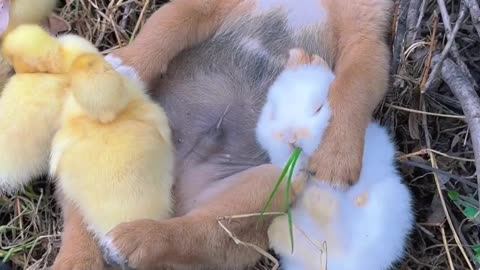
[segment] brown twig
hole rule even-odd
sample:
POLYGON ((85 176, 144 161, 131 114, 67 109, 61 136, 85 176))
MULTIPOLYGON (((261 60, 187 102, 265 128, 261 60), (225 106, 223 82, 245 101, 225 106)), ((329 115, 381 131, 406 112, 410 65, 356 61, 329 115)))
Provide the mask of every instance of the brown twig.
POLYGON ((455 269, 453 265, 452 258, 450 252, 450 250, 448 246, 448 242, 447 242, 445 230, 443 226, 441 226, 441 233, 444 247, 446 252, 449 265, 451 270, 453 270, 455 269))
POLYGON ((217 221, 220 226, 228 235, 237 245, 242 245, 246 247, 251 248, 255 250, 261 254, 266 257, 274 263, 272 270, 277 270, 279 267, 279 263, 277 259, 266 251, 259 247, 255 245, 250 243, 244 242, 237 238, 221 221, 222 220, 217 220, 217 221))
POLYGON ((409 4, 406 21, 406 27, 407 33, 405 38, 404 45, 405 47, 409 47, 414 40, 416 36, 418 28, 417 29, 417 24, 420 19, 419 18, 420 8, 421 4, 425 2, 425 0, 423 0, 421 3, 420 0, 411 0, 409 4))
POLYGON ((422 22, 424 16, 426 3, 426 0, 422 0, 420 7, 420 13, 418 17, 417 24, 416 22, 415 30, 412 37, 412 41, 413 43, 416 39, 418 33, 418 29, 420 29, 420 26, 422 22))
MULTIPOLYGON (((260 213, 251 213, 253 214, 236 215, 219 217, 216 219, 221 221, 225 220, 228 220, 237 219, 254 217, 258 217, 262 216, 262 214, 260 213)), ((274 215, 276 216, 285 214, 285 212, 267 212, 263 214, 263 216, 270 216, 274 215)))
MULTIPOLYGON (((430 74, 427 82, 423 88, 422 89, 422 93, 423 93, 429 89, 433 81, 436 77, 438 73, 442 63, 446 57, 455 41, 455 37, 458 31, 465 16, 466 10, 466 9, 465 5, 462 5, 460 11, 459 16, 452 31, 448 36, 448 40, 441 54, 441 58, 438 61, 433 68, 431 73, 430 74)), ((439 2, 443 2, 443 0, 439 0, 439 2)))
POLYGON ((327 270, 327 262, 328 256, 327 257, 328 248, 326 240, 322 242, 322 246, 321 247, 313 241, 303 229, 299 226, 295 224, 294 225, 295 227, 307 240, 320 254, 320 258, 319 258, 321 265, 320 269, 318 270, 327 270))
MULTIPOLYGON (((447 84, 455 96, 459 100, 465 114, 471 136, 474 151, 477 179, 477 190, 480 191, 480 100, 475 90, 463 73, 459 70, 457 65, 451 59, 446 59, 441 66, 441 74, 442 78, 447 84)), ((433 61, 439 61, 438 56, 436 56, 433 61)), ((480 194, 479 196, 479 202, 480 200, 480 194)))
POLYGON ((437 0, 437 4, 440 10, 440 12, 445 29, 447 33, 448 34, 452 33, 450 18, 448 14, 449 14, 447 10, 446 5, 444 0, 437 0))
POLYGON ((478 35, 480 36, 480 9, 477 0, 464 0, 465 3, 469 9, 470 13, 470 16, 475 29, 476 29, 478 35))
MULTIPOLYGON (((453 236, 460 250, 468 265, 470 270, 474 269, 464 248, 459 238, 452 221, 443 193, 441 186, 439 177, 437 173, 433 172, 433 174, 437 191, 440 198, 441 204, 448 223, 451 230, 452 230, 453 236)), ((424 132, 425 140, 428 148, 431 149, 431 141, 429 132, 428 127, 427 115, 422 115, 422 124, 424 132)), ((430 161, 433 168, 438 169, 437 161, 433 152, 429 150, 430 161)), ((424 95, 420 96, 423 111, 425 109, 425 104, 423 99, 424 95)))
POLYGON ((145 10, 146 12, 147 8, 150 4, 150 0, 146 0, 144 4, 143 3, 143 7, 137 22, 130 38, 130 41, 132 41, 135 37, 138 32, 143 21, 145 14, 145 10))
POLYGON ((466 184, 467 185, 472 187, 476 187, 477 186, 469 181, 468 181, 466 177, 458 176, 430 166, 422 164, 408 160, 401 160, 400 162, 406 165, 414 167, 428 171, 438 173, 455 180, 466 184))
POLYGON ((412 113, 421 114, 425 114, 427 115, 441 117, 459 119, 464 120, 465 118, 465 116, 453 115, 441 114, 437 113, 427 112, 422 111, 403 107, 390 104, 385 104, 385 106, 398 110, 400 110, 412 113))
POLYGON ((407 29, 406 26, 407 11, 409 0, 400 0, 400 3, 398 4, 395 16, 395 26, 393 50, 393 57, 391 71, 392 74, 397 74, 398 68, 400 64, 404 49, 405 48, 404 43, 405 38, 407 29))
MULTIPOLYGON (((455 60, 462 70, 468 77, 472 84, 473 83, 476 87, 477 85, 467 66, 465 64, 461 59, 457 44, 454 41, 451 47, 451 53, 455 60)), ((445 4, 444 0, 437 0, 438 5, 441 13, 442 20, 444 24, 446 34, 448 39, 452 34, 452 31, 450 17, 445 4)), ((466 6, 462 5, 460 11, 466 6)), ((430 88, 433 85, 429 85, 430 88)), ((461 15, 460 13, 459 16, 461 15)), ((458 18, 457 21, 458 23, 458 18)))
MULTIPOLYGON (((459 234, 459 238, 461 242, 464 246, 469 246, 469 244, 467 240, 462 232, 462 226, 463 222, 459 222, 455 217, 453 214, 451 209, 449 209, 449 212, 452 217, 452 222, 456 229, 456 230, 460 232, 459 234)), ((477 268, 478 269, 480 269, 480 262, 477 261, 475 255, 471 249, 466 249, 466 252, 469 256, 477 268)))
POLYGON ((422 78, 420 84, 420 89, 423 89, 425 84, 427 83, 428 73, 430 69, 434 50, 435 50, 436 46, 436 34, 438 27, 438 15, 435 10, 434 12, 434 16, 433 27, 432 33, 430 37, 430 45, 428 53, 426 63, 425 61, 425 66, 422 78))

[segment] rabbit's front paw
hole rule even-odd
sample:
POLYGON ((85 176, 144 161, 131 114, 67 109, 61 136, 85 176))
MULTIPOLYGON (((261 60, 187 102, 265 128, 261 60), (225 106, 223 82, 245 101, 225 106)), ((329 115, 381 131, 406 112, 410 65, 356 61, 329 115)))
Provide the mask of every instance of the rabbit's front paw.
POLYGON ((268 229, 268 236, 271 249, 272 248, 278 252, 286 252, 290 247, 289 229, 287 215, 282 215, 274 218, 271 224, 268 229))
POLYGON ((332 190, 324 188, 314 188, 310 188, 310 189, 306 191, 304 199, 304 205, 307 210, 317 222, 323 225, 326 225, 331 223, 337 214, 339 210, 339 202, 332 190))
POLYGON ((310 176, 307 171, 303 170, 300 170, 294 179, 291 189, 292 189, 292 202, 294 202, 298 196, 304 192, 305 188, 305 186, 310 176))

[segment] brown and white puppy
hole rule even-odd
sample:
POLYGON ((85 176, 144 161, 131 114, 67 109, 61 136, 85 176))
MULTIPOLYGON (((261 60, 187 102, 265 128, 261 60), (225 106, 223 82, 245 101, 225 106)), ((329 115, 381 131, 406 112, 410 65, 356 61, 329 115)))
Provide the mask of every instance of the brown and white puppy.
MULTIPOLYGON (((308 168, 320 179, 328 179, 334 185, 345 187, 356 183, 361 167, 365 130, 373 111, 387 89, 389 56, 388 48, 384 41, 391 14, 392 0, 176 0, 164 5, 147 22, 134 42, 107 57, 121 71, 140 78, 149 85, 153 96, 164 107, 171 122, 177 154, 175 196, 177 217, 161 222, 143 220, 119 225, 109 234, 113 243, 107 250, 115 253, 117 261, 138 269, 160 269, 167 266, 177 269, 244 269, 254 264, 262 256, 253 250, 235 243, 217 223, 217 217, 242 214, 257 213, 261 210, 280 173, 280 168, 265 164, 269 161, 256 142, 254 129, 269 86, 283 68, 287 60, 289 47, 301 47, 324 58, 337 74, 329 96, 333 116, 322 145, 313 156, 308 168)), ((76 217, 74 206, 64 204, 71 211, 66 213, 64 243, 53 269, 103 269, 99 248, 95 246, 82 223, 70 221, 76 217)), ((240 239, 265 249, 269 246, 266 231, 271 219, 257 225, 258 217, 234 220, 228 224, 229 229, 240 239)), ((279 190, 272 206, 271 211, 283 211, 285 206, 283 191, 279 190)))

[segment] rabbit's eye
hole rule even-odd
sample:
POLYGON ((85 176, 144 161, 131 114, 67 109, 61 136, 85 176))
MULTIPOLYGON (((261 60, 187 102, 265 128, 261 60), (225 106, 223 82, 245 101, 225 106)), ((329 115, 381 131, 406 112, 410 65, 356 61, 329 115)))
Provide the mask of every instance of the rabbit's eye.
POLYGON ((323 106, 324 105, 320 105, 315 112, 316 114, 320 112, 323 106))

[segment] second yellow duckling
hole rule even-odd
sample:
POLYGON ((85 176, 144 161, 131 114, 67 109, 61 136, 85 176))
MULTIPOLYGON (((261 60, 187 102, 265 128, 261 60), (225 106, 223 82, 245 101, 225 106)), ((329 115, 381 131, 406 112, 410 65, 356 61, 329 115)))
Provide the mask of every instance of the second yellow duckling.
POLYGON ((113 69, 101 56, 94 54, 87 54, 75 60, 71 72, 71 94, 68 98, 65 105, 60 128, 53 140, 50 173, 57 178, 59 190, 78 207, 90 229, 101 239, 117 224, 138 219, 147 219, 160 220, 170 216, 172 204, 171 190, 173 183, 174 149, 171 140, 171 132, 166 114, 161 107, 154 103, 138 84, 128 79, 113 69))

